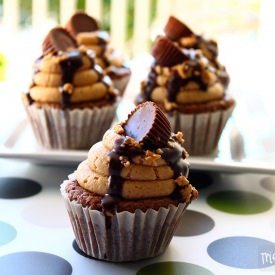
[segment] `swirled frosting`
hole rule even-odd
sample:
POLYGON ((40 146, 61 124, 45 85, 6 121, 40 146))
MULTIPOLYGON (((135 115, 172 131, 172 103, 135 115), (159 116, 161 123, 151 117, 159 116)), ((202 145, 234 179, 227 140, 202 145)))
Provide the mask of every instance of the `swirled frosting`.
POLYGON ((111 79, 104 74, 100 66, 96 65, 95 60, 95 56, 93 52, 82 46, 78 47, 71 36, 63 29, 59 27, 51 30, 43 42, 43 55, 35 61, 33 72, 32 82, 26 96, 30 104, 34 103, 42 104, 44 103, 53 104, 64 108, 87 103, 95 103, 100 101, 109 102, 113 102, 117 96, 117 92, 113 87, 111 79))
POLYGON ((209 60, 204 56, 201 50, 189 49, 182 49, 176 45, 164 36, 159 36, 156 40, 152 48, 152 54, 155 58, 147 78, 141 84, 141 93, 137 99, 138 103, 146 101, 153 101, 164 106, 164 109, 168 111, 175 109, 179 109, 188 112, 190 107, 194 110, 196 104, 200 104, 199 109, 204 112, 206 108, 220 108, 226 100, 225 93, 228 77, 228 75, 210 64, 209 60))
POLYGON ((102 141, 92 146, 88 154, 88 158, 79 165, 76 172, 76 179, 79 185, 86 190, 103 196, 102 201, 103 209, 107 212, 113 212, 116 204, 122 200, 136 200, 166 197, 171 197, 180 201, 189 202, 197 197, 197 190, 188 182, 189 164, 185 157, 189 156, 183 147, 182 133, 175 134, 171 133, 171 127, 167 119, 156 105, 151 102, 147 102, 138 106, 136 110, 131 114, 126 122, 117 124, 105 133, 102 141), (132 118, 136 116, 144 118, 137 124, 137 120, 132 118), (142 132, 137 136, 131 134, 134 128, 136 132, 142 132), (155 130, 156 126, 160 127, 163 131, 155 130), (152 139, 152 132, 158 138, 152 139), (153 140, 157 140, 162 142, 153 142, 153 140))

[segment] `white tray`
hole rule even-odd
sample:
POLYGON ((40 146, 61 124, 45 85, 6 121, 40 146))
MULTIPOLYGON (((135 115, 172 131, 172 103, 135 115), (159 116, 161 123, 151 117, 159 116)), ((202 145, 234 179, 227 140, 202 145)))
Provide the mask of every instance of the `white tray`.
MULTIPOLYGON (((87 150, 48 150, 39 147, 36 142, 30 126, 28 124, 27 120, 25 119, 15 125, 12 131, 0 145, 0 158, 8 158, 20 160, 20 161, 25 160, 41 164, 75 165, 84 160, 87 156, 87 150)), ((228 151, 233 151, 231 143, 231 149, 228 138, 227 127, 225 130, 223 135, 219 144, 219 150, 214 154, 210 156, 200 157, 189 157, 188 159, 193 170, 194 169, 215 171, 235 173, 245 172, 256 173, 275 174, 275 162, 269 162, 261 160, 257 162, 249 159, 248 157, 241 158, 243 153, 242 149, 236 148, 239 155, 235 155, 235 161, 232 156, 228 151)), ((240 145, 234 144, 237 148, 240 145)))

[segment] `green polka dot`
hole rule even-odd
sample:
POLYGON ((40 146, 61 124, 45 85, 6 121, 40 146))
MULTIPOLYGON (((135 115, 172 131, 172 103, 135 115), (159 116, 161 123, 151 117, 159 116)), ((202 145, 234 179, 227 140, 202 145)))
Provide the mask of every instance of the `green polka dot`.
POLYGON ((159 263, 155 263, 144 267, 137 272, 136 275, 189 275, 212 275, 215 274, 211 272, 205 268, 201 266, 189 263, 181 262, 161 262, 159 263))
POLYGON ((207 197, 207 203, 212 207, 218 210, 229 213, 236 214, 255 214, 264 212, 268 210, 272 207, 272 202, 267 198, 263 196, 253 193, 249 192, 233 191, 224 191, 215 193, 207 197))

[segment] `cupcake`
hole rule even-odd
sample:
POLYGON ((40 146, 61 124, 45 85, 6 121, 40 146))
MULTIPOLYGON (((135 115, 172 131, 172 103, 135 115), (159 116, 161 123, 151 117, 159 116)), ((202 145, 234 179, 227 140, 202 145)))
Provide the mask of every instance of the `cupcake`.
POLYGON ((32 83, 28 91, 23 94, 22 98, 29 121, 39 145, 48 149, 89 149, 91 145, 100 140, 105 132, 111 125, 115 116, 118 97, 118 93, 114 88, 110 79, 95 62, 95 57, 93 52, 83 47, 78 47, 75 39, 63 28, 57 27, 50 30, 42 44, 43 55, 35 61, 33 68, 32 83))
POLYGON ((235 106, 235 101, 231 95, 227 93, 228 77, 227 73, 212 65, 210 61, 204 56, 202 51, 198 49, 186 49, 180 47, 165 36, 158 36, 155 41, 152 47, 152 55, 154 59, 147 78, 141 84, 141 90, 136 99, 136 105, 146 101, 152 101, 156 103, 163 109, 171 124, 174 132, 182 131, 186 140, 185 147, 188 152, 192 155, 208 155, 215 152, 222 132, 235 106))
POLYGON ((79 45, 84 45, 88 48, 93 50, 96 55, 96 63, 102 67, 105 72, 112 80, 115 88, 119 89, 121 96, 125 90, 130 79, 131 73, 130 67, 128 65, 124 60, 120 52, 114 49, 111 44, 109 34, 108 32, 100 29, 99 23, 95 19, 84 12, 80 11, 76 11, 65 25, 65 27, 68 31, 76 40, 79 45))
POLYGON ((86 254, 97 259, 116 262, 133 261, 154 257, 164 252, 171 240, 179 222, 189 204, 197 198, 198 191, 188 182, 189 164, 186 159, 188 155, 183 146, 182 133, 171 133, 171 125, 161 110, 155 103, 147 102, 140 105, 130 113, 126 121, 116 124, 104 134, 103 140, 92 146, 88 153, 87 159, 80 163, 75 172, 61 184, 61 191, 70 219, 77 243, 80 249, 86 254))

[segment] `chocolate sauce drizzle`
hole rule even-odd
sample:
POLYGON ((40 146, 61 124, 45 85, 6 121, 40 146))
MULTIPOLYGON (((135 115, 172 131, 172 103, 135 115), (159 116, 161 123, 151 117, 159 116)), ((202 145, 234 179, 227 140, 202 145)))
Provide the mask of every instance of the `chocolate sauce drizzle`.
MULTIPOLYGON (((200 86, 201 90, 206 92, 207 90, 207 84, 206 84, 202 81, 201 76, 192 75, 194 76, 187 78, 182 78, 176 70, 172 70, 172 74, 169 80, 166 85, 167 91, 166 89, 166 94, 168 101, 173 102, 175 102, 176 98, 176 96, 182 87, 186 86, 190 81, 194 81, 195 82, 200 86)), ((145 100, 150 101, 152 100, 151 95, 154 89, 158 86, 157 81, 157 77, 158 75, 155 69, 155 63, 153 63, 151 69, 150 73, 148 74, 148 78, 145 86, 143 91, 145 100)), ((190 67, 191 69, 195 71, 195 70, 200 71, 200 67, 198 64, 195 60, 188 60, 190 61, 185 61, 186 65, 190 67)))
POLYGON ((154 61, 151 66, 151 69, 148 75, 147 81, 143 91, 145 100, 148 101, 152 101, 151 96, 152 92, 157 86, 157 82, 156 82, 158 74, 157 73, 155 69, 156 64, 154 61))
MULTIPOLYGON (((122 192, 124 180, 120 175, 124 165, 125 160, 132 162, 133 158, 137 156, 143 156, 146 154, 146 150, 149 149, 154 150, 153 145, 151 149, 150 146, 145 148, 139 148, 125 144, 125 136, 121 136, 121 138, 117 139, 114 147, 112 151, 108 155, 110 159, 109 166, 109 172, 110 174, 107 193, 103 198, 101 202, 105 215, 109 217, 115 214, 117 205, 122 199, 122 192)), ((182 175, 187 177, 189 170, 189 163, 183 160, 186 158, 185 152, 179 143, 177 143, 171 136, 167 147, 160 149, 163 151, 162 158, 170 165, 173 170, 174 174, 173 178, 175 179, 182 175)), ((176 191, 172 194, 173 198, 181 200, 181 196, 179 192, 176 187, 176 191)), ((106 226, 109 228, 111 220, 106 219, 106 226)))
MULTIPOLYGON (((188 78, 182 78, 177 71, 173 70, 172 75, 169 80, 167 84, 167 97, 168 101, 173 102, 177 101, 176 100, 176 96, 182 87, 186 86, 188 83, 192 81, 198 84, 201 90, 205 92, 207 91, 207 87, 208 85, 202 81, 202 79, 200 75, 198 76, 192 73, 192 77, 188 78)), ((200 71, 200 67, 196 61, 191 60, 187 62, 186 63, 185 67, 186 66, 190 67, 191 70, 196 71, 200 71)))
POLYGON ((69 107, 70 103, 70 99, 71 95, 70 92, 65 90, 64 85, 64 84, 73 82, 74 75, 77 70, 81 67, 83 63, 82 60, 82 55, 80 52, 76 51, 71 51, 73 52, 67 52, 63 54, 68 58, 66 58, 59 63, 62 74, 62 78, 61 82, 60 91, 62 95, 62 102, 63 108, 69 107))
POLYGON ((145 151, 141 149, 125 144, 126 136, 123 136, 115 141, 115 145, 112 151, 108 155, 110 159, 109 164, 109 173, 110 175, 108 185, 108 190, 102 200, 103 211, 106 215, 107 213, 112 215, 115 214, 117 204, 122 200, 122 191, 124 180, 120 175, 123 168, 125 160, 129 160, 131 162, 134 157, 140 155, 145 155, 145 151))

